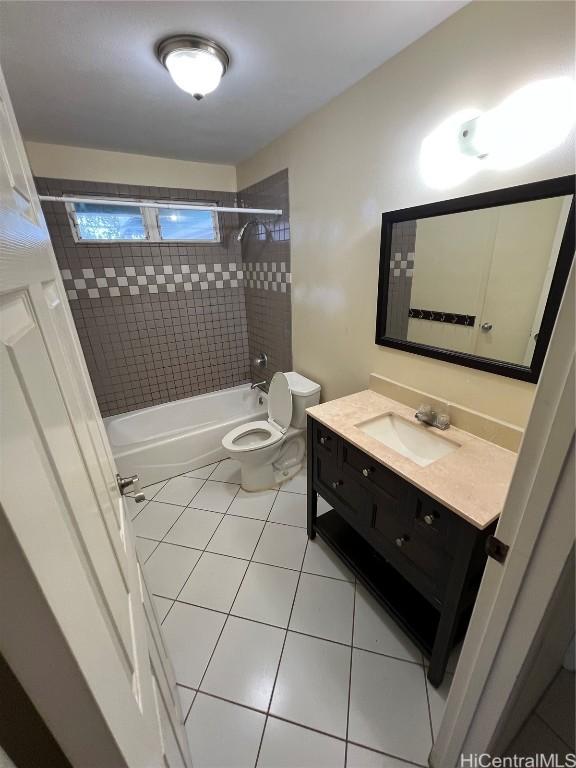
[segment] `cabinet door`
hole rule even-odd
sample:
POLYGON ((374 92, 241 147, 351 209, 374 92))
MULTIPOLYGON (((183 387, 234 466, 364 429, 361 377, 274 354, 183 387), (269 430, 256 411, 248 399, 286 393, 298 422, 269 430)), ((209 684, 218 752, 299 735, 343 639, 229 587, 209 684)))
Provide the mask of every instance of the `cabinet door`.
POLYGON ((318 451, 315 457, 315 480, 326 498, 345 519, 359 531, 366 533, 369 527, 371 505, 370 496, 365 489, 360 486, 350 474, 342 470, 335 459, 318 451))

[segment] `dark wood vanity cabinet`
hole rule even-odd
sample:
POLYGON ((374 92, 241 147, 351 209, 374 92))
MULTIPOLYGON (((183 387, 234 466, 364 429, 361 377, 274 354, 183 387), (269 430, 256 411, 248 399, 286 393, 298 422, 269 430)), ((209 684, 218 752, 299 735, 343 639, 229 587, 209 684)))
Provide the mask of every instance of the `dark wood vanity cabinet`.
POLYGON ((486 560, 485 541, 496 525, 480 530, 421 491, 309 416, 308 425, 308 536, 313 539, 317 533, 332 547, 430 659, 428 677, 435 687, 442 682, 451 650, 465 632, 486 560), (317 516, 317 493, 334 508, 321 516, 317 516))

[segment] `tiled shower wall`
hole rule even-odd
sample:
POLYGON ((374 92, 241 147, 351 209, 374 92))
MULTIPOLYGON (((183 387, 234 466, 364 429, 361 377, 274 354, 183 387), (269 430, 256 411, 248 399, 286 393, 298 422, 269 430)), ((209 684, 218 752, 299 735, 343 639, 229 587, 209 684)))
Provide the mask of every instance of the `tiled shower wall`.
MULTIPOLYGON (((70 305, 102 415, 107 416, 238 385, 249 381, 248 337, 240 245, 235 238, 239 225, 238 214, 219 214, 221 242, 217 244, 78 243, 73 239, 64 204, 48 202, 43 207, 58 262, 70 300, 70 305)), ((236 195, 232 193, 135 186, 37 178, 36 182, 39 194, 84 194, 119 197, 215 202, 225 205, 236 205, 236 195)))
POLYGON ((392 230, 388 298, 388 315, 386 321, 386 334, 397 339, 407 340, 409 316, 416 243, 416 234, 417 220, 394 223, 392 230))
POLYGON ((252 381, 270 380, 275 371, 292 371, 291 320, 291 276, 288 171, 283 170, 239 192, 240 206, 247 207, 282 209, 283 215, 269 216, 240 214, 241 224, 256 217, 264 226, 253 225, 246 232, 242 242, 242 261, 244 273, 244 293, 247 318, 250 370, 252 381), (255 366, 254 360, 262 351, 268 356, 268 367, 264 370, 255 366))

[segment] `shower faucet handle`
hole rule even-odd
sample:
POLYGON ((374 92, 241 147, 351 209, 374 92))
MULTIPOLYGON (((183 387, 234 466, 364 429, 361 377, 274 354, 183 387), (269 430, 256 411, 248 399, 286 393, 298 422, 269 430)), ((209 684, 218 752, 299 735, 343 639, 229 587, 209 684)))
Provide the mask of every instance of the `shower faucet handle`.
POLYGON ((267 354, 264 352, 260 352, 256 358, 254 359, 254 363, 256 367, 263 368, 267 368, 268 358, 267 359, 267 354))

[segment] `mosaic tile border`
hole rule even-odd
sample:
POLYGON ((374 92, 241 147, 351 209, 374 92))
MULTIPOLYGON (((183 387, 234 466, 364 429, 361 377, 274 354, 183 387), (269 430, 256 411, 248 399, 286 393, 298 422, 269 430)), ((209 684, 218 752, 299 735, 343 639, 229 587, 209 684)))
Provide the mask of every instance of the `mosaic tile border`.
POLYGON ((248 262, 244 264, 244 284, 246 287, 266 290, 279 291, 285 294, 287 290, 286 286, 291 284, 291 275, 286 262, 248 262))
POLYGON ((409 312, 409 318, 418 319, 437 322, 474 327, 476 320, 476 316, 431 310, 415 308, 410 307, 409 312))
POLYGON ((62 269, 61 274, 69 300, 90 299, 136 295, 147 292, 153 294, 182 291, 239 288, 245 285, 249 287, 275 291, 286 292, 286 287, 291 281, 291 276, 284 262, 268 264, 246 264, 243 268, 233 261, 226 265, 218 264, 198 264, 127 266, 122 268, 114 267, 72 269, 62 269))
POLYGON ((408 278, 413 276, 415 253, 411 252, 406 254, 398 253, 393 254, 390 260, 390 270, 395 277, 399 277, 404 273, 408 278))

